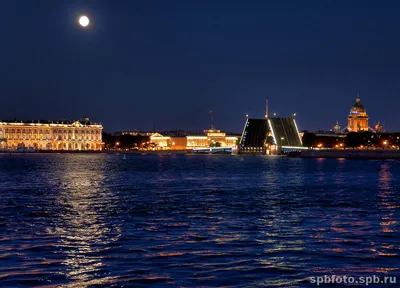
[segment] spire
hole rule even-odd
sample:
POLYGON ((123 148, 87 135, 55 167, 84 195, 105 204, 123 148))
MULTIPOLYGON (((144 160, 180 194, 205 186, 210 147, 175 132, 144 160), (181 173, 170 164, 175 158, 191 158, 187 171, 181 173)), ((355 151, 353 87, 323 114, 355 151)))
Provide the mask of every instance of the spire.
POLYGON ((356 99, 356 102, 359 103, 360 101, 360 96, 358 92, 356 99))
POLYGON ((269 114, 268 116, 268 96, 266 99, 266 107, 265 118, 268 118, 269 114))
POLYGON ((212 111, 209 111, 208 114, 210 115, 210 119, 211 127, 210 129, 214 129, 213 122, 212 111))

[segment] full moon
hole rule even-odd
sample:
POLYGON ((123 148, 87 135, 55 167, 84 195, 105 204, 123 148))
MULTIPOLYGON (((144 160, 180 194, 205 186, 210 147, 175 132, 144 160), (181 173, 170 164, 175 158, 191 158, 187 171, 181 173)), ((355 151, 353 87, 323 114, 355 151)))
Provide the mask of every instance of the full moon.
POLYGON ((88 20, 90 19, 86 16, 81 16, 79 19, 79 24, 84 27, 88 26, 90 21, 88 20))

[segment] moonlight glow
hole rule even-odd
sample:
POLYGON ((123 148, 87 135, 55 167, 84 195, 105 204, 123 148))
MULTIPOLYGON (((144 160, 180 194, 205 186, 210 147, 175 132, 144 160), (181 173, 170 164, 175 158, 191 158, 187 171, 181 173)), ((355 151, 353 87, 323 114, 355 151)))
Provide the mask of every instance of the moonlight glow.
POLYGON ((79 24, 84 27, 88 26, 89 24, 89 18, 86 16, 81 16, 79 19, 79 24))

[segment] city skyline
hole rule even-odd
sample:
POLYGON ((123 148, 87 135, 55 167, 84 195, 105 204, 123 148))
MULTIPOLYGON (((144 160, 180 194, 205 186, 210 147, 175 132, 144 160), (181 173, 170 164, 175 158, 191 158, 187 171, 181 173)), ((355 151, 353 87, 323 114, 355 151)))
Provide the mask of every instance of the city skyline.
MULTIPOLYGON (((178 131, 197 132, 201 132, 205 129, 215 129, 214 125, 213 116, 211 116, 211 121, 209 117, 212 111, 208 111, 208 123, 202 128, 196 130, 189 127, 188 129, 182 129, 181 127, 173 128, 163 127, 159 127, 154 124, 152 129, 146 129, 125 127, 119 130, 109 131, 107 130, 103 132, 109 133, 124 132, 130 131, 141 132, 145 131, 149 132, 151 131, 155 132, 168 131, 178 131)), ((48 123, 61 124, 65 122, 71 122, 71 119, 63 119, 49 120, 51 119, 43 120, 30 120, 18 119, 14 118, 12 119, 1 119, 0 121, 13 122, 35 123, 39 121, 48 123)), ((260 113, 253 115, 246 114, 243 119, 249 118, 260 119, 267 117, 269 108, 268 101, 268 96, 266 99, 267 103, 267 107, 264 107, 264 117, 259 117, 260 113)), ((271 112, 269 116, 276 117, 295 117, 297 120, 297 112, 291 113, 292 114, 281 115, 275 112, 271 112)), ((323 129, 311 130, 314 131, 333 131, 338 124, 341 124, 337 120, 335 125, 332 127, 324 127, 323 129)), ((375 121, 373 126, 377 125, 375 124, 381 125, 381 120, 375 121)), ((361 97, 357 93, 356 102, 358 103, 361 97)), ((311 131, 306 128, 302 128, 301 131, 311 131)), ((237 131, 228 131, 235 134, 240 133, 237 131)), ((344 125, 339 129, 344 129, 348 127, 344 125)), ((348 117, 342 122, 348 122, 348 117)), ((98 123, 102 125, 101 121, 97 121, 98 123)), ((82 119, 89 118, 85 117, 80 117, 82 119)), ((396 131, 389 131, 392 132, 398 132, 396 131)), ((243 127, 239 128, 242 129, 243 127)))
POLYGON ((338 2, 334 1, 291 1, 275 2, 204 1, 200 4, 195 2, 134 1, 82 1, 78 4, 71 2, 42 1, 38 4, 31 1, 13 1, 2 4, 0 20, 5 44, 0 49, 3 61, 0 70, 0 88, 3 104, 0 108, 0 119, 79 119, 84 115, 102 123, 106 132, 131 129, 152 130, 154 126, 164 129, 204 130, 209 126, 207 112, 213 110, 215 127, 227 131, 241 131, 246 113, 255 118, 263 118, 265 98, 270 98, 270 114, 275 113, 283 117, 296 112, 300 130, 332 129, 337 120, 343 126, 346 122, 348 109, 358 92, 368 110, 371 126, 380 121, 388 131, 400 131, 397 108, 400 104, 398 75, 400 39, 395 38, 400 22, 395 12, 400 6, 396 1, 375 2, 369 1, 338 2), (88 15, 91 24, 83 29, 78 23, 79 15, 88 15))

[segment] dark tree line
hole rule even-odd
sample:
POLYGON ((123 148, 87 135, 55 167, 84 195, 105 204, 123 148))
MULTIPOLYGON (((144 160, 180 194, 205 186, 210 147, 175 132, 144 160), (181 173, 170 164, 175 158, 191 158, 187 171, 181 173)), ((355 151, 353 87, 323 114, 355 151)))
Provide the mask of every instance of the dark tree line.
POLYGON ((108 149, 112 149, 117 148, 122 149, 126 149, 147 148, 145 147, 151 145, 149 136, 135 135, 137 136, 130 135, 128 134, 115 136, 109 133, 103 131, 102 136, 103 141, 105 144, 105 148, 108 149))

